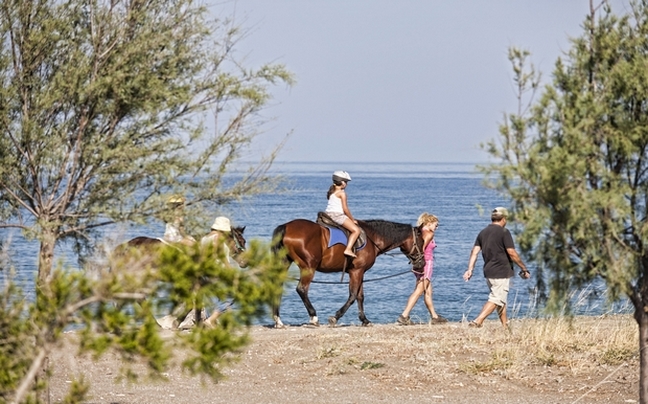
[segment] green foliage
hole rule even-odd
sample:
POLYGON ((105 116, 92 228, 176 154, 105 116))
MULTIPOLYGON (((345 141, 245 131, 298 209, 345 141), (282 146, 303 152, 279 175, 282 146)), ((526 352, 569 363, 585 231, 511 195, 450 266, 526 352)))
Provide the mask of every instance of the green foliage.
POLYGON ((72 239, 81 253, 90 249, 99 228, 115 223, 140 223, 169 218, 170 212, 164 209, 167 197, 178 192, 187 196, 188 232, 200 235, 220 205, 236 198, 270 189, 275 184, 266 173, 275 156, 275 149, 262 162, 237 176, 238 180, 224 184, 223 177, 256 137, 263 121, 260 112, 270 99, 269 86, 294 80, 282 64, 247 68, 235 57, 236 42, 245 34, 229 20, 209 21, 206 9, 189 0, 79 1, 37 2, 18 0, 4 2, 0 8, 0 227, 22 228, 24 236, 37 238, 41 243, 39 279, 46 280, 52 267, 54 246, 62 240, 72 239))
POLYGON ((373 369, 377 369, 381 368, 385 366, 386 365, 382 363, 370 362, 363 362, 360 367, 361 370, 373 369))
POLYGON ((556 62, 552 82, 546 85, 536 100, 535 93, 540 87, 540 77, 527 62, 528 52, 512 49, 510 55, 518 85, 520 107, 517 114, 507 114, 500 128, 499 142, 491 142, 484 147, 501 162, 483 168, 492 180, 489 184, 512 198, 514 219, 520 224, 518 240, 524 252, 537 263, 539 287, 550 289, 548 309, 559 310, 563 308, 571 291, 598 278, 605 280, 612 301, 626 294, 641 311, 648 303, 648 259, 646 218, 648 214, 648 35, 648 9, 645 1, 633 5, 632 14, 618 17, 606 6, 593 13, 585 20, 583 36, 572 39, 572 48, 556 62))
MULTIPOLYGON (((274 256, 267 245, 253 241, 248 252, 243 253, 249 265, 245 270, 226 265, 222 251, 214 251, 213 247, 202 248, 198 245, 184 249, 168 246, 155 253, 152 260, 140 255, 132 259, 119 258, 112 262, 111 269, 96 273, 59 268, 52 272, 51 280, 37 290, 35 302, 29 303, 20 296, 13 282, 9 282, 0 297, 0 341, 0 397, 6 399, 18 396, 19 384, 28 379, 27 390, 21 393, 22 401, 44 387, 44 383, 35 384, 27 376, 30 369, 43 369, 46 363, 37 364, 37 358, 44 357, 62 341, 64 330, 71 329, 80 353, 91 353, 96 359, 108 352, 118 353, 124 361, 120 376, 135 381, 140 377, 133 365, 143 361, 147 364, 148 376, 162 379, 172 360, 180 356, 184 370, 219 380, 222 367, 238 359, 237 353, 249 342, 248 328, 255 319, 267 314, 269 305, 280 296, 285 275, 283 263, 274 256), (213 307, 216 302, 230 302, 229 307, 210 328, 201 323, 188 333, 177 333, 171 338, 163 338, 155 318, 162 316, 169 307, 183 305, 189 308, 213 307)), ((89 386, 80 379, 71 385, 67 402, 82 402, 89 386)))
POLYGON ((32 338, 35 334, 34 324, 24 315, 27 304, 19 289, 10 281, 5 286, 0 297, 0 341, 3 341, 0 345, 0 398, 5 399, 10 391, 18 386, 30 364, 35 352, 34 342, 32 338))
MULTIPOLYGON (((246 328, 279 294, 282 276, 267 247, 253 243, 249 253, 250 270, 238 271, 213 261, 220 254, 212 251, 168 249, 139 257, 109 271, 54 270, 56 244, 71 241, 82 258, 92 252, 105 227, 116 223, 141 224, 160 220, 169 221, 175 213, 165 204, 169 195, 185 195, 185 226, 190 234, 202 234, 221 206, 240 197, 274 189, 275 180, 266 174, 281 144, 257 164, 229 174, 263 127, 262 110, 270 99, 269 86, 294 83, 292 75, 280 64, 247 67, 235 56, 236 42, 246 34, 229 19, 209 21, 206 9, 190 0, 108 0, 39 2, 17 0, 3 2, 0 8, 0 228, 19 228, 25 238, 36 238, 40 244, 35 298, 28 302, 9 281, 0 297, 0 400, 36 401, 44 383, 36 378, 47 365, 47 354, 61 340, 64 330, 75 328, 80 350, 98 357, 111 350, 123 357, 123 376, 133 380, 139 376, 131 365, 144 359, 152 376, 160 377, 175 353, 187 351, 186 369, 218 379, 220 370, 247 341, 246 328), (162 340, 154 316, 166 310, 194 307, 213 307, 216 300, 233 304, 213 328, 200 327, 188 335, 162 340)), ((75 381, 66 402, 81 402, 88 386, 75 381)))

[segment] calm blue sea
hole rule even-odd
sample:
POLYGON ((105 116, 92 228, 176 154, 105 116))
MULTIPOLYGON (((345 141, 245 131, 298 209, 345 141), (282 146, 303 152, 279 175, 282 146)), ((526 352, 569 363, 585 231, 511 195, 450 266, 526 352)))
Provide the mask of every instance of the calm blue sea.
MULTIPOLYGON (((357 219, 381 219, 414 225, 422 211, 439 216, 440 225, 436 235, 435 265, 433 281, 435 307, 438 313, 452 321, 474 318, 479 312, 487 296, 488 291, 481 273, 481 257, 474 278, 466 283, 462 278, 476 234, 489 223, 489 210, 498 205, 508 206, 505 199, 482 185, 483 177, 469 164, 398 163, 278 163, 273 166, 272 172, 284 176, 282 187, 287 189, 281 193, 257 196, 226 207, 223 213, 229 216, 234 224, 246 226, 245 237, 269 242, 275 226, 297 218, 315 219, 318 211, 324 210, 332 172, 336 170, 347 170, 353 178, 347 189, 349 207, 357 219)), ((410 273, 407 259, 396 250, 393 254, 380 256, 365 277, 365 312, 370 321, 377 323, 393 323, 401 313, 414 286, 414 276, 410 273), (402 274, 388 279, 378 280, 393 274, 402 274)), ((343 305, 348 296, 348 285, 339 283, 341 274, 317 274, 310 288, 310 297, 322 323, 343 305)), ((515 277, 509 296, 509 317, 537 316, 540 309, 537 304, 533 280, 525 281, 515 277)), ((19 279, 30 289, 36 270, 33 251, 34 245, 14 236, 11 249, 19 279)), ((609 308, 605 303, 604 287, 592 287, 575 296, 581 314, 597 314, 630 310, 625 302, 609 308)), ((308 314, 295 290, 296 280, 286 284, 281 310, 282 322, 298 326, 309 321, 308 314)), ((427 322, 429 316, 421 298, 411 314, 413 320, 427 322)), ((338 324, 360 324, 355 303, 340 320, 338 324)), ((164 230, 162 224, 147 230, 153 236, 160 236, 164 230)), ((289 272, 294 278, 299 274, 293 265, 289 272)), ((133 228, 127 236, 143 234, 133 228)), ((269 315, 261 324, 273 324, 269 315)), ((59 249, 59 254, 65 254, 64 249, 59 249)))
MULTIPOLYGON (((509 205, 504 198, 483 185, 483 175, 477 172, 473 164, 387 163, 278 163, 274 168, 275 172, 285 176, 289 192, 252 198, 232 208, 228 213, 240 225, 246 225, 246 237, 269 241, 276 226, 296 218, 316 219, 316 213, 326 207, 326 192, 331 183, 331 173, 336 170, 347 170, 353 178, 346 189, 349 207, 355 217, 361 219, 381 219, 414 225, 421 212, 429 212, 439 217, 440 225, 436 233, 435 266, 433 279, 435 308, 437 312, 452 321, 460 321, 464 318, 472 319, 478 314, 489 293, 481 272, 481 256, 478 262, 475 275, 471 281, 464 283, 462 276, 466 269, 470 251, 478 232, 490 222, 490 211, 494 206, 509 205)), ((370 321, 377 323, 392 323, 400 315, 414 286, 414 275, 408 273, 382 280, 373 280, 409 271, 408 260, 397 251, 393 254, 380 256, 374 266, 365 274, 365 312, 370 321)), ((340 274, 316 273, 315 282, 330 282, 311 285, 309 295, 322 323, 339 309, 348 298, 348 285, 328 283, 340 281, 340 274)), ((536 316, 539 312, 534 280, 522 281, 518 276, 513 282, 509 297, 509 316, 514 317, 536 316)), ((605 303, 604 287, 592 287, 573 296, 580 314, 588 314, 629 310, 625 302, 608 308, 605 303)), ((296 281, 286 286, 281 309, 282 322, 289 324, 302 324, 308 321, 308 314, 295 290, 296 281)), ((429 316, 421 297, 411 314, 413 320, 427 322, 429 316)), ((355 303, 340 320, 340 324, 360 324, 355 303)), ((295 277, 299 276, 294 264, 290 273, 295 277)))

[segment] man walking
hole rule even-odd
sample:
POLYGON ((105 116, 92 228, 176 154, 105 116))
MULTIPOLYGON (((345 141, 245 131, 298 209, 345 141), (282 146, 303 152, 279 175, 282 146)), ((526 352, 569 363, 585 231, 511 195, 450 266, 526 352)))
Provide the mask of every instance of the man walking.
POLYGON ((473 327, 481 327, 485 319, 496 310, 503 326, 507 328, 506 306, 510 283, 510 278, 514 276, 513 263, 517 264, 521 269, 520 276, 524 279, 530 279, 530 274, 515 248, 513 239, 508 229, 504 229, 507 223, 508 212, 506 208, 498 207, 491 212, 491 224, 482 230, 477 237, 469 259, 468 268, 463 277, 466 282, 471 279, 480 250, 484 261, 484 275, 490 291, 488 299, 477 318, 468 324, 473 327))

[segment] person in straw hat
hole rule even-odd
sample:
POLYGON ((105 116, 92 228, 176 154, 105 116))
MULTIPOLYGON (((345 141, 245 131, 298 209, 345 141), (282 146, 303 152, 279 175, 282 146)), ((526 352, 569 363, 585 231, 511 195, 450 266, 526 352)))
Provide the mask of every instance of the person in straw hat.
POLYGON ((184 220, 184 216, 185 198, 180 195, 173 195, 167 201, 167 205, 172 212, 173 218, 171 222, 167 222, 163 239, 165 241, 173 243, 180 243, 189 246, 193 245, 196 241, 194 238, 185 233, 183 224, 184 220))
MULTIPOLYGON (((231 224, 229 218, 222 216, 218 216, 214 221, 210 229, 210 232, 201 239, 201 244, 205 246, 213 244, 215 248, 218 248, 219 244, 224 242, 225 233, 231 232, 231 224)), ((223 244, 223 248, 224 248, 229 262, 229 250, 226 244, 223 244)))
MULTIPOLYGON (((223 216, 219 216, 214 221, 211 227, 210 232, 201 239, 201 245, 205 247, 211 244, 216 249, 223 247, 226 258, 225 264, 231 266, 233 261, 230 258, 229 249, 226 243, 224 243, 226 235, 225 233, 231 232, 231 224, 229 218, 223 216)), ((205 325, 212 328, 221 312, 216 308, 213 313, 205 320, 205 325)))

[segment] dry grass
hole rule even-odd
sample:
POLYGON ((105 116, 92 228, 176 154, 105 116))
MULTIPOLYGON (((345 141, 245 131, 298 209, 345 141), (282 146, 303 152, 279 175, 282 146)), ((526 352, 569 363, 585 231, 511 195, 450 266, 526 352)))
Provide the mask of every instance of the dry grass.
POLYGON ((540 320, 526 319, 513 323, 513 331, 509 334, 505 332, 489 332, 484 335, 489 341, 482 339, 476 341, 477 345, 490 344, 497 346, 486 360, 460 364, 460 368, 467 373, 496 373, 508 378, 520 373, 524 369, 530 366, 555 367, 567 368, 575 375, 584 369, 605 365, 620 365, 638 361, 638 331, 637 324, 631 316, 619 315, 617 316, 589 317, 580 317, 576 320, 561 318, 544 319, 540 320))

